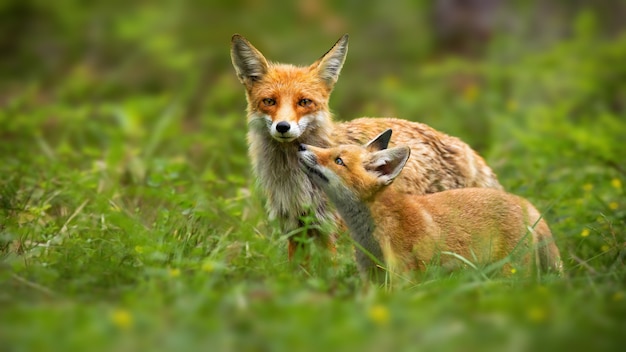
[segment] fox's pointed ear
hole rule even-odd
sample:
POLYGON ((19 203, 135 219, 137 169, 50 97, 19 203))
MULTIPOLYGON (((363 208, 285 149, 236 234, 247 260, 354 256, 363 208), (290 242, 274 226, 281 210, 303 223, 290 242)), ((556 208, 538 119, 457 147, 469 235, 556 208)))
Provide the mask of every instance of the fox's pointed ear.
POLYGON ((387 129, 365 145, 364 147, 370 152, 374 152, 382 150, 387 149, 392 133, 392 129, 387 129))
POLYGON ((346 57, 348 49, 348 41, 349 37, 347 33, 338 40, 330 50, 314 63, 310 67, 316 69, 320 78, 325 82, 329 89, 332 89, 338 78, 346 57))
POLYGON ((403 146, 379 151, 373 153, 370 160, 365 166, 365 169, 375 174, 378 178, 379 183, 383 185, 389 185, 400 173, 404 167, 410 155, 410 148, 406 146, 403 146))
POLYGON ((268 69, 268 63, 264 56, 241 35, 235 34, 231 40, 231 57, 232 63, 235 69, 240 82, 246 85, 250 85, 257 81, 259 81, 268 69))

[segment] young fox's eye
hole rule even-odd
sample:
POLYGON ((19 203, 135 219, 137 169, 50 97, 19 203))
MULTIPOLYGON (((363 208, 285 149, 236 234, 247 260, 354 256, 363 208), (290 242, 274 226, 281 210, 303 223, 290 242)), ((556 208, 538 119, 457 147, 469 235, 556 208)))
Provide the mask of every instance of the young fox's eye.
POLYGON ((308 107, 312 104, 312 100, 304 98, 298 101, 298 105, 302 106, 303 107, 308 107))
POLYGON ((343 161, 340 157, 338 157, 335 159, 335 163, 338 165, 345 166, 344 162, 343 161))
POLYGON ((264 98, 262 101, 265 106, 272 106, 276 104, 276 100, 271 98, 264 98))

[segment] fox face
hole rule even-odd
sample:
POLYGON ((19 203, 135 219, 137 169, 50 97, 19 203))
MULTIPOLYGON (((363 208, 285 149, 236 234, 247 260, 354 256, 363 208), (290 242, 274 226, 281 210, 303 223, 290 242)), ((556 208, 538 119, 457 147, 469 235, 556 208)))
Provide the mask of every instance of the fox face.
POLYGON ((346 57, 348 45, 348 35, 343 35, 328 52, 310 66, 304 67, 271 63, 259 51, 240 35, 233 35, 231 43, 231 59, 239 80, 245 86, 248 105, 248 122, 251 129, 269 135, 278 142, 291 142, 298 139, 329 121, 328 100, 346 57))
POLYGON ((410 148, 405 146, 386 149, 393 131, 389 129, 382 133, 364 146, 346 145, 326 149, 300 144, 298 155, 303 170, 313 182, 321 188, 335 202, 341 202, 345 198, 353 200, 357 199, 365 202, 370 199, 384 187, 390 185, 403 169, 410 155, 410 148))

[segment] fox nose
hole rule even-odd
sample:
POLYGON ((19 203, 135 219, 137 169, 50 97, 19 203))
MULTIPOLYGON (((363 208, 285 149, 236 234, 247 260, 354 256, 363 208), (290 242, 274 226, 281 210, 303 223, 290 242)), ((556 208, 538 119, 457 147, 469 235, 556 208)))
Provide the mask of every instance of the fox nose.
POLYGON ((298 151, 305 151, 307 150, 305 145, 303 144, 299 144, 298 149, 298 151))
POLYGON ((276 130, 280 133, 284 133, 290 130, 290 125, 289 123, 285 121, 280 121, 282 122, 278 122, 276 126, 276 130))

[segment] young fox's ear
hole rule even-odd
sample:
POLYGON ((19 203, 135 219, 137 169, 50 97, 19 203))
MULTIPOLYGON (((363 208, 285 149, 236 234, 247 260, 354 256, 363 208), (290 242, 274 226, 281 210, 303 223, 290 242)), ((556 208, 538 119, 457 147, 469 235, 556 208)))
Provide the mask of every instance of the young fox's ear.
POLYGON ((365 145, 364 147, 370 152, 374 152, 382 150, 387 149, 392 133, 392 129, 387 129, 365 145))
POLYGON ((349 37, 346 33, 338 40, 330 50, 314 63, 313 63, 311 67, 317 70, 320 77, 326 84, 331 90, 337 81, 342 67, 345 61, 348 49, 348 41, 349 37))
POLYGON ((267 72, 268 64, 264 56, 241 35, 236 34, 232 36, 231 45, 231 59, 240 82, 246 85, 250 85, 261 79, 263 75, 267 72))
POLYGON ((365 165, 365 169, 376 174, 380 183, 383 185, 388 185, 399 175, 406 163, 410 155, 410 148, 406 146, 401 146, 372 153, 370 161, 365 165))

